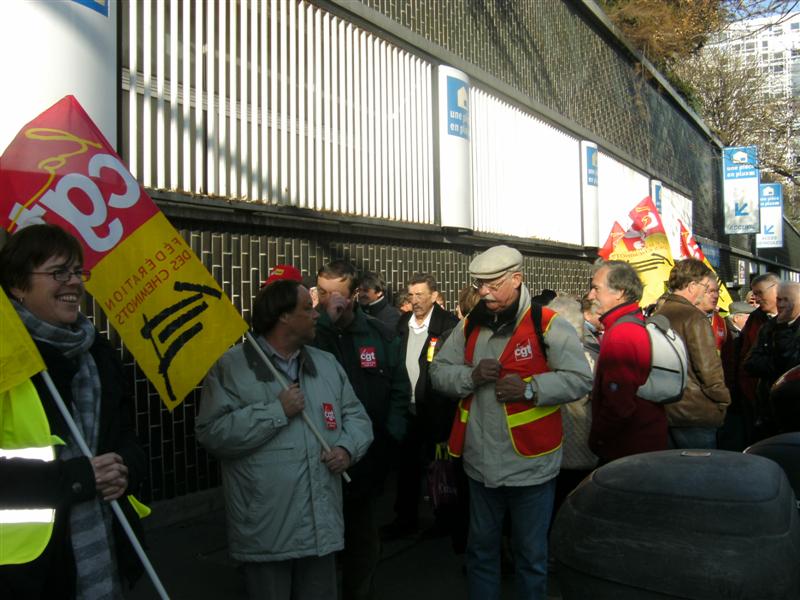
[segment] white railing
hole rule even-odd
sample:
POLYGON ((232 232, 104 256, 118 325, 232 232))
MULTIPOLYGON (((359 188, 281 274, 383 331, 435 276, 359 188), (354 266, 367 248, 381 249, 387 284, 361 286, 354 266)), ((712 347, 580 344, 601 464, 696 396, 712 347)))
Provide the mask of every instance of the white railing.
POLYGON ((132 172, 148 188, 410 222, 433 223, 434 217, 431 65, 426 61, 311 4, 292 0, 240 0, 236 2, 206 2, 202 0, 158 0, 126 3, 123 19, 123 91, 126 95, 127 146, 123 149, 132 172))

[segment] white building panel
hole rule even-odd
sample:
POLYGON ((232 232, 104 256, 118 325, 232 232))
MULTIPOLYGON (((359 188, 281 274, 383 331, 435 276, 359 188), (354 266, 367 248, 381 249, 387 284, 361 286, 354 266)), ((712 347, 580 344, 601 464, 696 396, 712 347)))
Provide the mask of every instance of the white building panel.
POLYGON ((580 141, 481 90, 473 88, 470 96, 473 164, 473 209, 476 231, 574 244, 582 244, 582 222, 580 192, 580 141))
POLYGON ((0 5, 0 49, 3 57, 0 67, 5 89, 0 98, 0 154, 24 125, 67 95, 74 95, 113 146, 117 142, 117 90, 113 84, 117 78, 117 9, 124 6, 113 0, 93 8, 74 2, 33 2, 25 0, 4 0, 0 5))
POLYGON ((650 179, 646 176, 600 150, 598 162, 598 172, 599 204, 598 211, 599 233, 599 240, 601 247, 611 231, 614 221, 618 221, 623 228, 627 228, 631 222, 629 213, 641 200, 650 195, 650 179))

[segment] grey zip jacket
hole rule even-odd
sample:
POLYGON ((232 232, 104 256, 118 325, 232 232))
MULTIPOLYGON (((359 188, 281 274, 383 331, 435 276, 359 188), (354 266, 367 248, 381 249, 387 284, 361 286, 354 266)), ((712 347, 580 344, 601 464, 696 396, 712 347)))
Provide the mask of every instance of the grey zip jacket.
MULTIPOLYGON (((464 363, 465 341, 463 323, 454 329, 430 366, 431 379, 434 387, 443 393, 462 398, 474 393, 466 434, 463 458, 465 472, 471 478, 487 487, 537 485, 547 482, 558 474, 562 455, 561 447, 550 453, 536 457, 524 457, 516 453, 511 442, 504 407, 496 400, 494 383, 485 384, 475 389, 471 376, 473 367, 464 363)), ((548 365, 551 371, 534 376, 533 383, 538 406, 549 406, 573 401, 581 398, 591 391, 593 376, 576 331, 563 317, 555 315, 544 333, 548 365)), ((499 359, 514 330, 509 325, 493 333, 488 327, 481 327, 473 359, 474 365, 486 358, 499 359)), ((520 300, 516 320, 520 318, 530 305, 530 293, 523 284, 520 288, 520 300)))
MULTIPOLYGON (((248 344, 241 344, 227 351, 210 371, 204 383, 196 430, 198 441, 220 460, 228 526, 230 554, 235 559, 247 562, 270 562, 310 556, 322 556, 344 548, 341 476, 332 474, 320 459, 322 448, 299 414, 288 420, 279 401, 280 385, 248 344)), ((300 353, 299 383, 305 398, 305 411, 331 447, 340 446, 348 451, 354 464, 364 455, 372 440, 371 422, 342 369, 331 354, 306 345, 300 353)))

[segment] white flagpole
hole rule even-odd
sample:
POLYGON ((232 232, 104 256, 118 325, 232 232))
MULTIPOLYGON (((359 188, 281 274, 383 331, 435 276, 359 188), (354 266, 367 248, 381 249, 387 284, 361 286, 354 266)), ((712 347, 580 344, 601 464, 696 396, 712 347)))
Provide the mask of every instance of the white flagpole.
MULTIPOLYGON (((116 499, 110 502, 113 511, 134 548, 146 571, 162 600, 169 600, 169 597, 123 512, 116 499)), ((93 456, 77 427, 72 417, 48 373, 45 369, 41 374, 55 402, 67 424, 74 441, 78 444, 81 451, 90 460, 93 456)))
MULTIPOLYGON (((277 370, 268 358, 256 340, 248 330, 245 334, 247 340, 251 345, 279 383, 284 389, 288 389, 288 384, 283 376, 277 370)), ((308 416, 304 409, 301 414, 304 421, 321 445, 328 453, 332 450, 324 439, 318 429, 308 416)), ((342 473, 343 479, 350 484, 351 480, 346 471, 342 473)))

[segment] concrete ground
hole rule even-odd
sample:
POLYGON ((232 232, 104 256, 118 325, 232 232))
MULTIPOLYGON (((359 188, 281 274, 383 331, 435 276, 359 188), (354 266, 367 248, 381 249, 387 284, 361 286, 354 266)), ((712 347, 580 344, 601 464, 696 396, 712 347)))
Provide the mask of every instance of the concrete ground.
MULTIPOLYGON (((223 510, 217 491, 205 494, 201 505, 185 509, 165 506, 163 512, 178 513, 152 521, 147 528, 148 556, 171 599, 213 600, 237 600, 246 598, 243 582, 233 561, 228 557, 223 510)), ((376 580, 376 600, 447 600, 467 597, 466 579, 463 573, 463 557, 453 553, 449 537, 432 537, 421 535, 384 543, 376 580)), ((149 600, 158 597, 154 588, 145 574, 132 591, 126 591, 125 600, 149 600)), ((390 487, 381 499, 379 523, 389 523, 393 517, 392 505, 394 494, 390 487)), ((423 531, 434 523, 428 505, 423 505, 421 527, 423 531)), ((503 582, 503 598, 513 598, 513 581, 509 578, 503 582)), ((551 600, 559 599, 558 584, 551 576, 549 596, 551 600)), ((154 518, 160 509, 156 504, 154 518)))

